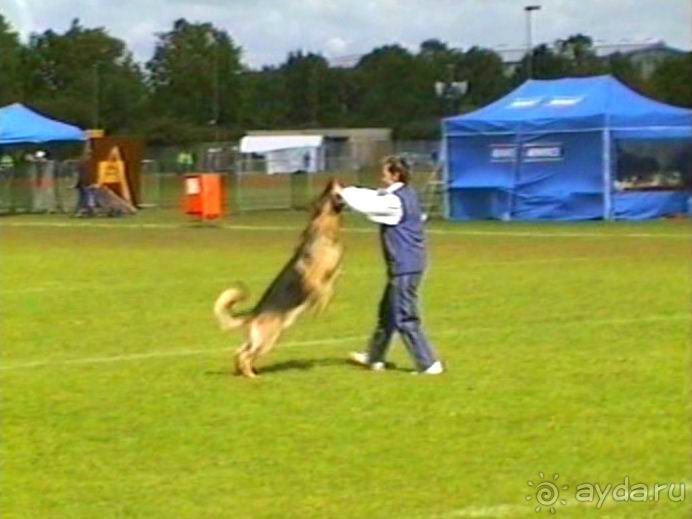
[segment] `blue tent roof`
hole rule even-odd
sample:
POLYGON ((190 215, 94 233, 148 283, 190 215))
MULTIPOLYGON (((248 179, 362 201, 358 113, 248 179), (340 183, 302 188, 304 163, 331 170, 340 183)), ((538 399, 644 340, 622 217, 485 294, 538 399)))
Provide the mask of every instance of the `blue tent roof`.
POLYGON ((692 111, 664 104, 642 96, 627 87, 610 75, 583 78, 570 78, 555 80, 529 80, 501 99, 479 110, 464 115, 443 119, 444 131, 448 136, 475 134, 523 133, 598 130, 609 127, 619 138, 692 138, 692 111))
POLYGON ((84 131, 77 127, 45 117, 27 108, 18 102, 0 109, 0 145, 38 144, 42 143, 72 141, 84 141, 86 137, 84 131))

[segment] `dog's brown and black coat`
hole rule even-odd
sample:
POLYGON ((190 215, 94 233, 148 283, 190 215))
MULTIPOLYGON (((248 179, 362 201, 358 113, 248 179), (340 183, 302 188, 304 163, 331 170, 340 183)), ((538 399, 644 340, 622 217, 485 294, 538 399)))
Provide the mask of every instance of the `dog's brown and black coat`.
POLYGON ((343 202, 336 191, 337 182, 332 180, 316 200, 310 221, 302 234, 300 243, 291 258, 265 292, 253 309, 235 314, 231 313, 232 306, 247 297, 246 291, 240 287, 229 288, 219 295, 214 305, 214 313, 223 330, 228 330, 244 325, 247 329, 247 340, 238 350, 235 357, 236 372, 250 378, 256 377, 255 364, 259 357, 269 352, 277 342, 283 330, 291 326, 297 317, 310 308, 324 309, 331 299, 343 254, 343 247, 340 237, 343 202))

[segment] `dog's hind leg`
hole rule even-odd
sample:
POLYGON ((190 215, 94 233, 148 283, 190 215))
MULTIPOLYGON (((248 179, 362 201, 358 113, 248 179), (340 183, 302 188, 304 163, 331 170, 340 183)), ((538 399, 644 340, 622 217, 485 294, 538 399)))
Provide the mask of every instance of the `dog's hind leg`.
POLYGON ((251 356, 250 355, 251 342, 248 340, 238 349, 235 355, 235 373, 238 375, 242 375, 252 378, 255 374, 250 365, 251 356))
POLYGON ((309 302, 306 302, 287 313, 281 325, 281 329, 286 329, 292 326, 295 321, 309 306, 309 302))
POLYGON ((319 314, 323 312, 327 307, 331 301, 334 295, 335 290, 334 290, 337 279, 341 271, 336 270, 329 276, 321 293, 319 293, 316 304, 316 313, 319 314))
POLYGON ((262 356, 271 351, 281 335, 282 327, 282 319, 277 316, 256 319, 252 324, 250 330, 250 346, 248 351, 249 365, 250 370, 254 373, 254 366, 256 361, 262 356))

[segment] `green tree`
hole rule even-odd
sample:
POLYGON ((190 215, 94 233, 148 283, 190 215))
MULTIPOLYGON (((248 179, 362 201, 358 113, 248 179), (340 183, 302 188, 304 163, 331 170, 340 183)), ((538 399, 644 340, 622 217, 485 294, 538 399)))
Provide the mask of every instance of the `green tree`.
MULTIPOLYGON (((551 47, 545 44, 541 44, 532 50, 532 77, 535 79, 556 79, 570 76, 572 68, 568 58, 553 51, 551 47)), ((520 84, 526 80, 528 76, 528 56, 524 56, 514 73, 512 82, 514 86, 520 84)))
POLYGON ((689 81, 692 76, 692 52, 689 52, 680 57, 669 58, 658 66, 651 77, 648 92, 654 97, 664 102, 680 106, 692 108, 692 83, 689 81))
POLYGON ((22 96, 22 48, 17 33, 13 31, 8 22, 0 14, 0 69, 2 72, 0 75, 0 106, 21 100, 22 96))
POLYGON ((330 68, 330 84, 332 89, 337 92, 337 105, 335 108, 333 116, 336 120, 333 124, 336 126, 354 126, 357 115, 358 104, 360 97, 356 69, 350 68, 340 68, 330 68))
POLYGON ((646 84, 639 70, 626 55, 618 52, 607 57, 605 61, 609 73, 619 80, 635 90, 642 91, 646 90, 646 84))
POLYGON ((570 74, 577 76, 586 76, 606 73, 606 68, 602 60, 598 58, 593 47, 593 41, 589 36, 581 34, 572 35, 565 39, 556 41, 555 46, 559 55, 568 59, 571 65, 570 70, 570 74))
POLYGON ((417 74, 416 59, 409 51, 398 45, 378 47, 360 59, 355 71, 356 91, 354 122, 359 125, 392 126, 397 132, 405 125, 423 119, 429 115, 421 99, 429 98, 434 95, 432 86, 428 81, 417 74))
POLYGON ((330 72, 329 64, 323 57, 312 53, 304 54, 300 51, 289 54, 287 61, 280 68, 283 78, 284 93, 283 97, 287 107, 286 123, 295 126, 317 126, 333 124, 338 120, 339 108, 339 91, 334 76, 330 72))
POLYGON ((449 47, 446 43, 436 39, 428 39, 421 43, 417 58, 417 75, 428 87, 427 94, 418 101, 426 106, 420 107, 429 115, 430 123, 439 127, 439 118, 458 113, 461 95, 450 86, 461 81, 463 53, 449 47), (438 91, 438 85, 443 87, 438 91))
POLYGON ((420 44, 419 53, 418 52, 419 57, 430 60, 444 59, 450 55, 453 51, 448 47, 447 43, 435 38, 431 38, 424 41, 420 44))
POLYGON ((151 107, 155 115, 198 125, 237 127, 243 116, 242 97, 243 70, 240 62, 241 50, 226 32, 216 28, 210 23, 191 23, 183 19, 176 20, 171 31, 159 34, 154 55, 146 65, 148 71, 152 98, 151 107))
POLYGON ((285 78, 280 68, 267 66, 257 71, 246 71, 243 76, 244 94, 244 104, 246 108, 243 112, 242 125, 247 128, 268 129, 280 128, 287 126, 288 108, 284 98, 285 90, 285 78))
POLYGON ((144 104, 146 92, 141 71, 122 41, 112 37, 103 28, 85 29, 76 18, 64 34, 57 34, 51 30, 31 35, 26 55, 25 99, 35 107, 54 116, 66 119, 84 127, 99 126, 111 131, 130 129, 136 125, 144 104))
POLYGON ((467 94, 464 99, 464 103, 469 107, 478 108, 498 99, 510 89, 510 82, 504 72, 504 68, 501 57, 494 51, 477 47, 473 47, 463 54, 463 59, 460 65, 460 76, 469 82, 467 94))

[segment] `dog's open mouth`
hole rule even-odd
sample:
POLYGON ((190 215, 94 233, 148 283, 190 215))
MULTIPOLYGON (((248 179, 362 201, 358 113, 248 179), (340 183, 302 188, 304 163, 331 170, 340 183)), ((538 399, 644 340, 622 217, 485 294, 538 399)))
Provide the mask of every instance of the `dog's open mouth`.
POLYGON ((340 194, 334 194, 333 197, 333 202, 332 204, 335 210, 335 211, 340 212, 343 210, 346 204, 343 198, 340 194))

